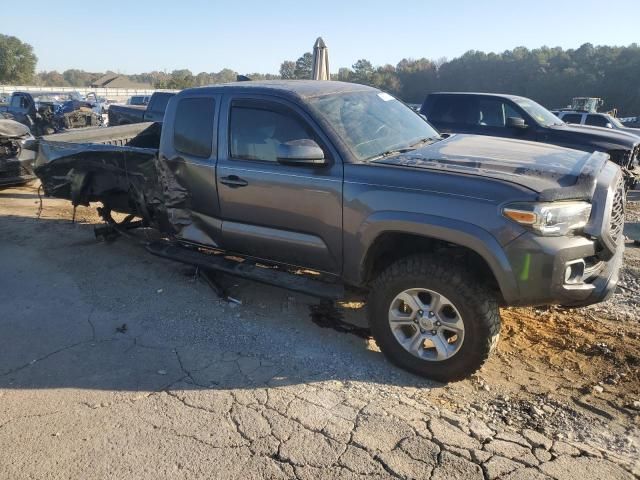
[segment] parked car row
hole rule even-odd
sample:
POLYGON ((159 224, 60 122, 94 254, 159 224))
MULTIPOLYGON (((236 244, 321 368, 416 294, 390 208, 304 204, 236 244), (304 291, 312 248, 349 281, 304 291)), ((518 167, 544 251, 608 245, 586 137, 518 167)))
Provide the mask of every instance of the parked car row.
POLYGON ((98 126, 102 125, 101 107, 94 104, 84 99, 76 92, 62 92, 44 91, 40 92, 28 91, 16 91, 11 95, 6 113, 19 122, 30 128, 33 134, 37 137, 70 129, 93 126, 98 126))
POLYGON ((185 90, 169 99, 162 123, 145 123, 64 133, 42 137, 36 170, 47 195, 69 199, 76 205, 103 202, 102 215, 112 233, 141 226, 153 227, 169 239, 146 245, 151 253, 209 270, 217 270, 335 300, 353 289, 367 294, 367 310, 372 333, 383 353, 394 363, 414 373, 442 381, 462 379, 480 368, 494 349, 500 336, 500 305, 588 305, 608 299, 617 285, 624 247, 625 176, 637 161, 638 143, 626 133, 569 126, 531 100, 516 96, 469 94, 431 94, 420 109, 430 122, 388 94, 367 86, 341 82, 273 81, 247 82, 185 90), (115 224, 111 211, 129 214, 122 224, 115 224))

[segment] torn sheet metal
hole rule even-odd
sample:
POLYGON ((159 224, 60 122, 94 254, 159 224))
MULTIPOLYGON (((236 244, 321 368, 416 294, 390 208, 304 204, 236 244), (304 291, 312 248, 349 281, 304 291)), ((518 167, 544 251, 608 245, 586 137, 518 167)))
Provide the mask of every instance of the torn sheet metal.
POLYGON ((101 202, 108 210, 140 216, 145 223, 171 236, 181 236, 181 232, 195 223, 191 208, 191 195, 188 189, 181 185, 177 177, 166 164, 159 159, 158 150, 160 139, 160 124, 141 123, 139 124, 71 132, 43 137, 39 143, 36 172, 41 181, 46 195, 71 200, 74 206, 81 205, 88 206, 90 202, 101 202))

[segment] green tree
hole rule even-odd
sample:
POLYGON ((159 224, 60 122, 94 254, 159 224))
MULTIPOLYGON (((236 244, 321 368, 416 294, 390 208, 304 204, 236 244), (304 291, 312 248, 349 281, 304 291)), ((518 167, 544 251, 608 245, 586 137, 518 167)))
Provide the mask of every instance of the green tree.
POLYGON ((295 63, 294 74, 294 78, 299 79, 312 79, 313 55, 309 52, 305 52, 295 63))
POLYGON ((57 71, 44 71, 38 73, 34 78, 36 85, 43 86, 60 87, 65 86, 69 86, 63 75, 57 71))
POLYGON ((158 81, 153 85, 157 88, 161 88, 181 90, 183 89, 192 87, 196 85, 196 79, 190 70, 186 69, 182 69, 178 70, 174 70, 167 78, 158 81))
POLYGON ((33 52, 32 46, 24 42, 13 36, 9 36, 0 34, 0 83, 11 84, 25 84, 31 82, 35 72, 37 58, 33 52))
POLYGON ((436 64, 426 58, 422 58, 417 60, 409 59, 404 59, 399 62, 396 67, 397 78, 400 85, 400 90, 403 100, 412 103, 422 103, 426 95, 426 92, 432 91, 437 88, 438 76, 436 64))
POLYGON ((96 79, 99 75, 81 70, 75 69, 68 69, 62 73, 65 80, 69 85, 78 87, 82 87, 91 86, 92 80, 96 79))
POLYGON ((297 77, 295 76, 296 62, 286 60, 281 64, 279 72, 282 79, 294 79, 297 77))
POLYGON ((365 59, 361 59, 355 62, 352 66, 353 70, 352 81, 356 83, 371 85, 373 84, 373 80, 374 68, 370 61, 365 59))

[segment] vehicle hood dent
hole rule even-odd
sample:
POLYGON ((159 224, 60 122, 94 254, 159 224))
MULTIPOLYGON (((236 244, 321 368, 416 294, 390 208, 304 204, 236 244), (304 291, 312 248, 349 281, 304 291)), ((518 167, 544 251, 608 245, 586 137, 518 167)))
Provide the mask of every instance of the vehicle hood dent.
POLYGON ((590 198, 595 186, 595 178, 608 159, 606 154, 598 152, 591 154, 545 144, 493 137, 456 134, 446 139, 407 153, 375 160, 374 163, 436 170, 446 172, 475 175, 509 182, 523 186, 537 192, 540 198, 548 200, 590 198))

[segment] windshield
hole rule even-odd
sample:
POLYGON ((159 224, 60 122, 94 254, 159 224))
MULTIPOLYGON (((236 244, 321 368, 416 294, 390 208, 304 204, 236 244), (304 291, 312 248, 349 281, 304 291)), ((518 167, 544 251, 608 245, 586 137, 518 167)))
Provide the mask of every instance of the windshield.
POLYGON ((610 115, 607 115, 608 120, 614 127, 619 128, 625 128, 625 126, 616 118, 610 115))
POLYGON ((563 121, 561 120, 545 108, 532 100, 524 98, 517 98, 513 100, 537 122, 542 126, 547 127, 553 125, 562 125, 563 121))
POLYGON ((423 118, 389 94, 376 91, 367 91, 328 95, 310 99, 311 105, 332 125, 358 160, 367 160, 395 150, 408 148, 428 139, 437 139, 440 135, 423 118))

